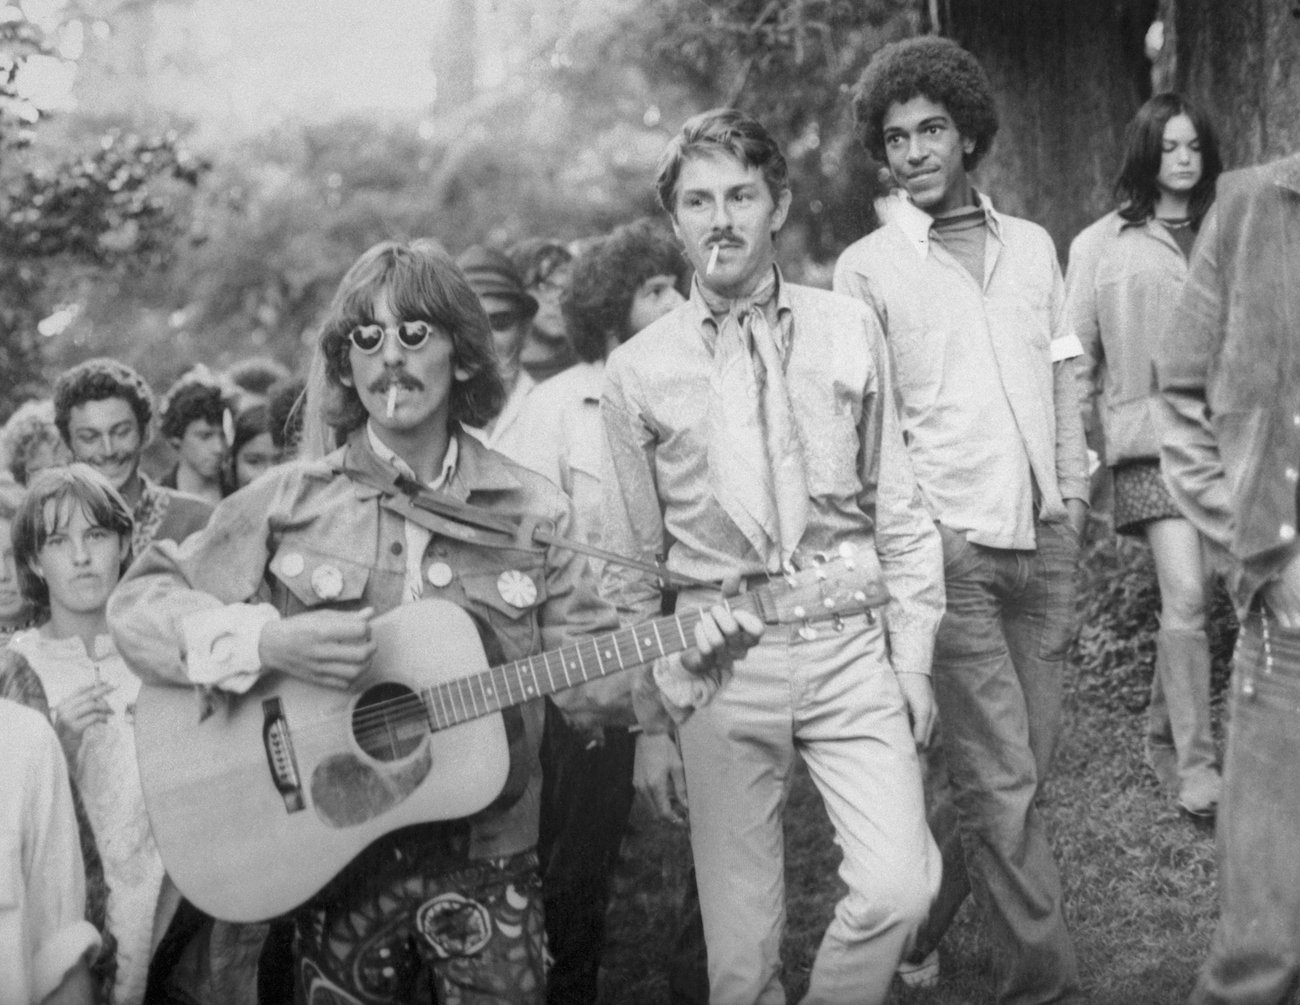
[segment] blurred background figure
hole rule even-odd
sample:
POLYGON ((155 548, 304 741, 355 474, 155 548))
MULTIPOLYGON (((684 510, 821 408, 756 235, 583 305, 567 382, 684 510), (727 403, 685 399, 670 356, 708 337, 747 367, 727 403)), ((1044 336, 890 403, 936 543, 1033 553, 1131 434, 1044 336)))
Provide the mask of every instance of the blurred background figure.
POLYGON ((1220 774, 1210 715, 1210 647, 1206 632, 1209 580, 1200 533, 1175 504, 1162 477, 1152 361, 1157 341, 1167 326, 1188 274, 1188 260, 1199 225, 1212 205, 1221 164, 1214 132, 1205 114, 1177 93, 1160 93, 1143 104, 1127 128, 1125 157, 1114 190, 1119 207, 1081 232, 1071 245, 1067 278, 1067 316, 1086 353, 1090 391, 1099 415, 1103 456, 1113 476, 1113 520, 1116 533, 1144 538, 1151 547, 1162 601, 1147 727, 1146 758, 1163 787, 1192 819, 1213 820, 1220 794, 1220 774))
POLYGON ((517 459, 518 453, 511 445, 526 432, 518 422, 524 402, 537 385, 537 381, 521 364, 521 354, 532 320, 540 310, 537 300, 526 290, 521 275, 509 258, 502 252, 476 244, 463 252, 456 261, 479 300, 491 327, 499 369, 508 398, 498 416, 481 430, 470 430, 487 446, 517 459))
POLYGON ((305 381, 299 377, 291 377, 274 384, 268 391, 267 402, 269 431, 281 462, 291 460, 297 456, 303 429, 305 397, 305 381))
POLYGON ((200 498, 214 504, 223 497, 222 476, 229 442, 233 437, 234 392, 214 376, 206 367, 196 366, 176 381, 167 392, 160 405, 161 432, 178 456, 176 464, 161 481, 162 485, 200 498))
POLYGON ((554 240, 542 238, 527 238, 517 242, 508 249, 507 254, 519 273, 527 292, 539 305, 521 350, 520 363, 535 381, 541 382, 571 366, 577 358, 566 328, 566 320, 561 307, 561 300, 572 278, 573 255, 564 245, 554 240))
POLYGON ((270 409, 265 401, 257 401, 239 411, 234 422, 234 434, 228 455, 225 475, 226 495, 245 486, 279 462, 280 452, 274 442, 270 429, 270 409))
MULTIPOLYGON (((522 404, 514 436, 498 449, 557 483, 575 502, 575 534, 592 545, 601 543, 601 465, 604 437, 599 408, 606 356, 612 349, 684 301, 680 290, 689 271, 685 260, 665 230, 642 219, 592 243, 570 267, 571 280, 561 299, 564 320, 579 362, 537 386, 522 404)), ((578 729, 568 724, 554 705, 548 704, 542 753, 543 787, 538 852, 542 871, 548 945, 554 961, 547 978, 550 1004, 596 1002, 611 873, 615 864, 633 799, 633 764, 640 747, 626 728, 578 729)), ((663 735, 642 738, 663 761, 681 762, 673 740, 663 735)), ((701 930, 694 944, 699 966, 673 967, 696 974, 707 999, 707 977, 703 969, 703 942, 701 930)))
POLYGON ((16 485, 0 485, 0 647, 5 646, 14 634, 32 626, 34 622, 34 609, 23 595, 16 565, 11 535, 12 525, 23 495, 23 489, 16 485))
POLYGON ((0 430, 0 454, 6 471, 18 485, 25 485, 33 475, 43 469, 68 463, 71 459, 71 453, 63 442, 55 423, 53 401, 47 398, 28 401, 19 406, 0 430))

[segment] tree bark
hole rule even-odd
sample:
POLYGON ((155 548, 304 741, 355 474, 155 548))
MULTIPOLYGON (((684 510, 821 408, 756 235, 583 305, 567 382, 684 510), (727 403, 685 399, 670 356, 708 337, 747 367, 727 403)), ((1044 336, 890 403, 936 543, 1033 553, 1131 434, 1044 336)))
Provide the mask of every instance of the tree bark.
POLYGON ((1207 109, 1219 135, 1225 166, 1246 166, 1300 150, 1300 47, 1300 4, 1292 0, 1175 0, 1173 7, 1175 34, 1175 78, 1181 91, 1207 109))
POLYGON ((1070 240, 1086 225, 1114 207, 1110 189, 1121 161, 1123 128, 1150 91, 1150 65, 1143 52, 1143 36, 1155 11, 1155 0, 951 0, 945 6, 950 20, 940 28, 979 58, 993 83, 1001 124, 993 149, 976 174, 976 185, 989 193, 998 209, 1039 222, 1051 233, 1063 260, 1070 240))

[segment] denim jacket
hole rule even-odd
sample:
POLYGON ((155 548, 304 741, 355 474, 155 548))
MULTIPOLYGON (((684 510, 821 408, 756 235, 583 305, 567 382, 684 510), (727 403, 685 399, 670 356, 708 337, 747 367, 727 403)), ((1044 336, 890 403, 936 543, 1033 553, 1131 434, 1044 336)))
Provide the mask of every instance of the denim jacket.
POLYGON ((1079 338, 1087 360, 1086 388, 1100 398, 1098 412, 1103 435, 1105 463, 1112 465, 1131 460, 1153 460, 1159 457, 1160 444, 1156 429, 1154 376, 1152 358, 1157 340, 1168 323, 1189 270, 1182 252, 1163 226, 1154 222, 1131 223, 1114 211, 1083 230, 1071 244, 1066 281, 1066 313, 1069 330, 1079 338))
MULTIPOLYGON (((342 448, 320 461, 303 461, 274 470, 219 504, 207 528, 182 543, 156 542, 133 566, 110 600, 109 620, 121 652, 134 671, 148 683, 188 683, 183 620, 192 613, 233 605, 268 603, 283 617, 318 608, 391 610, 402 601, 405 576, 404 519, 395 503, 373 486, 343 473, 351 469, 389 481, 395 473, 372 452, 363 428, 342 448), (327 566, 337 578, 327 601, 313 589, 314 573, 327 566)), ((500 547, 465 542, 434 533, 424 556, 425 568, 443 562, 453 574, 443 586, 432 585, 443 577, 425 577, 425 596, 438 596, 459 605, 491 627, 501 648, 500 661, 513 661, 619 625, 614 610, 595 595, 583 559, 564 549, 531 545, 500 547), (506 571, 523 572, 536 586, 536 601, 522 608, 506 603, 497 580, 506 571)), ((559 534, 569 534, 572 518, 570 501, 549 482, 486 448, 469 435, 459 435, 459 461, 445 492, 504 517, 537 517, 553 523, 559 534)), ((522 706, 523 736, 511 742, 511 783, 521 780, 522 796, 505 808, 497 802, 471 820, 471 855, 479 857, 511 855, 535 845, 541 780, 538 756, 544 704, 539 698, 522 706)), ((632 722, 629 674, 617 674, 553 696, 570 716, 611 723, 632 722)))
POLYGON ((1282 569, 1296 551, 1297 482, 1300 477, 1300 154, 1273 163, 1226 174, 1219 179, 1217 202, 1204 222, 1175 314, 1159 345, 1155 362, 1161 395, 1162 461, 1169 486, 1181 508, 1198 528, 1232 556, 1231 584, 1239 611, 1244 614, 1259 588, 1282 569))

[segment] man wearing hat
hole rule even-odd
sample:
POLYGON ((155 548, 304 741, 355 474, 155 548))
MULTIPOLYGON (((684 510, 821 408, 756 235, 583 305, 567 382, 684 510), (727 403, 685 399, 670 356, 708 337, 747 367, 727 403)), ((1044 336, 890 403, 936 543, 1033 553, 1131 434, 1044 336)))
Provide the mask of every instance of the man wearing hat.
POLYGON ((538 382, 520 365, 521 351, 532 320, 538 310, 538 303, 527 291, 520 273, 503 252, 475 244, 460 255, 457 263, 477 296, 490 324, 499 368, 507 395, 505 403, 499 415, 485 426, 470 431, 487 446, 513 457, 517 457, 522 428, 517 421, 524 401, 538 382))

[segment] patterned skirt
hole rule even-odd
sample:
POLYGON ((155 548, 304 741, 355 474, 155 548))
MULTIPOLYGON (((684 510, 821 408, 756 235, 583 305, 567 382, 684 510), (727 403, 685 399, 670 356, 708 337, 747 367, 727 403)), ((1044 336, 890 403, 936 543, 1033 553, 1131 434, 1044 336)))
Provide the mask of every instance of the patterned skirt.
POLYGON ((1127 462, 1112 467, 1114 483, 1114 508, 1113 519, 1115 532, 1132 536, 1143 536, 1146 524, 1156 520, 1183 517, 1163 481, 1159 460, 1150 459, 1127 462))

